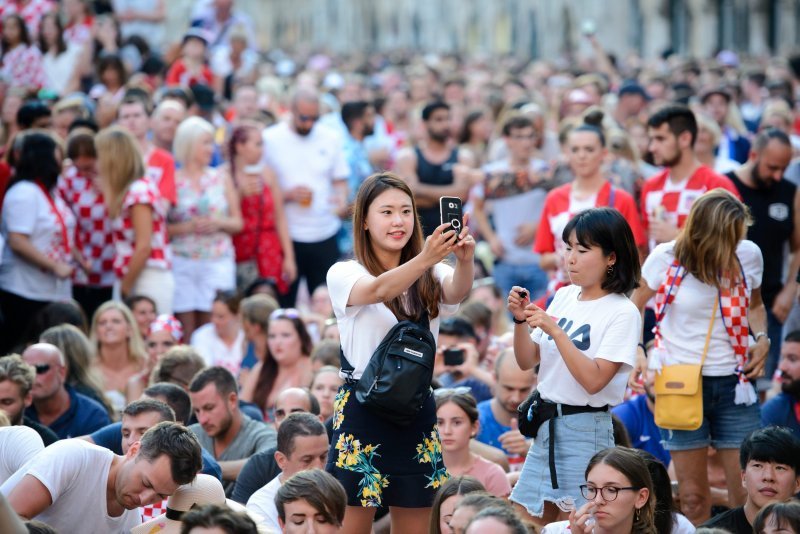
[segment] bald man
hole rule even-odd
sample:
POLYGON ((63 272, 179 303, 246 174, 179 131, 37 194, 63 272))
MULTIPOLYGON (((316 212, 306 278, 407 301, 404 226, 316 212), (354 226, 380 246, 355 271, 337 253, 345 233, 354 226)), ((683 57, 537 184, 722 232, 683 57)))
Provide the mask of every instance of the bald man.
POLYGON ((26 417, 51 429, 62 439, 80 436, 91 433, 112 421, 102 405, 90 398, 77 392, 66 383, 67 369, 64 356, 56 346, 44 342, 29 346, 22 355, 23 360, 35 368, 36 374, 32 390, 33 403, 25 410, 26 417))

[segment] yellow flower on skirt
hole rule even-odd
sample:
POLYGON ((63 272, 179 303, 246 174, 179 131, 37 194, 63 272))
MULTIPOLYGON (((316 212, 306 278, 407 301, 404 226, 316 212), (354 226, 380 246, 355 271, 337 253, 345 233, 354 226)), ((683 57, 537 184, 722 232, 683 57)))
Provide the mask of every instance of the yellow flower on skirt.
POLYGON ((362 448, 360 442, 351 434, 340 434, 335 447, 338 452, 336 467, 363 474, 364 476, 359 482, 359 493, 363 507, 379 507, 382 503, 382 489, 389 485, 388 476, 382 474, 373 466, 373 459, 378 455, 376 451, 379 445, 368 444, 362 448))
POLYGON ((334 430, 338 430, 344 420, 343 410, 350 396, 350 389, 340 389, 335 397, 333 407, 334 407, 332 427, 334 430))
POLYGON ((449 479, 450 476, 444 464, 441 449, 441 443, 439 438, 438 429, 435 427, 431 432, 429 438, 423 434, 421 443, 417 444, 416 449, 417 453, 415 457, 420 464, 430 463, 432 468, 432 475, 425 475, 429 482, 426 486, 436 489, 449 479))

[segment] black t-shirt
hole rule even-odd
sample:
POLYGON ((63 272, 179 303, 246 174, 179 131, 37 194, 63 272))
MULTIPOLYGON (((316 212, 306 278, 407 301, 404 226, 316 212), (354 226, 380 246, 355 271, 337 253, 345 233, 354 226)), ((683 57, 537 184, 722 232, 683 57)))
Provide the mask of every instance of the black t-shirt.
POLYGON ((724 529, 734 534, 752 534, 753 528, 747 519, 743 507, 738 507, 722 513, 712 518, 701 526, 703 527, 724 529))
POLYGON ((59 440, 58 435, 48 427, 32 420, 25 416, 23 416, 22 425, 29 427, 36 431, 41 437, 45 447, 49 446, 59 440))
POLYGON ((236 481, 231 498, 235 501, 244 505, 255 492, 260 489, 271 481, 282 472, 274 458, 276 447, 266 450, 252 455, 244 465, 239 474, 236 481))
POLYGON ((796 186, 784 178, 767 189, 752 188, 742 182, 734 172, 729 172, 726 176, 730 178, 739 192, 743 201, 750 209, 754 222, 748 229, 746 237, 761 248, 764 264, 762 287, 762 295, 766 308, 770 310, 774 299, 783 287, 782 277, 784 262, 784 249, 786 242, 791 239, 794 223, 794 201, 796 186))
MULTIPOLYGON (((440 164, 434 164, 425 159, 421 150, 417 147, 415 149, 417 160, 417 175, 420 183, 439 186, 450 185, 454 182, 453 167, 458 162, 458 148, 453 149, 448 159, 444 162, 440 164)), ((440 211, 438 205, 431 208, 418 208, 417 210, 423 227, 424 235, 427 236, 431 234, 435 228, 441 224, 440 211)))

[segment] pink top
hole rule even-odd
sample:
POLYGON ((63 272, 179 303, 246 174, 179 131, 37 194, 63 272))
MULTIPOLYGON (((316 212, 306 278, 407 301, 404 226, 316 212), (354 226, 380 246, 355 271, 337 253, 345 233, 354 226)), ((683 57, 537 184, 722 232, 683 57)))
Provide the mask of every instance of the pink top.
POLYGON ((498 465, 480 456, 476 456, 475 461, 470 469, 462 474, 474 477, 481 482, 489 493, 498 497, 507 497, 511 491, 511 487, 502 468, 498 465))

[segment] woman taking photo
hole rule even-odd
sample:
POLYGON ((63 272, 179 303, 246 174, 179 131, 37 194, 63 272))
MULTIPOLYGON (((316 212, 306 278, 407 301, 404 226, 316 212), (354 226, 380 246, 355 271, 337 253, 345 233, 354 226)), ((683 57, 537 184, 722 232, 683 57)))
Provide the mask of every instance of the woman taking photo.
POLYGON ((514 319, 514 354, 520 369, 527 370, 539 365, 538 382, 538 413, 543 419, 510 499, 524 508, 540 526, 567 517, 561 505, 566 498, 581 501, 574 491, 583 481, 582 468, 595 453, 613 445, 612 421, 609 407, 622 402, 629 372, 634 364, 641 327, 641 318, 636 308, 625 295, 639 284, 640 270, 638 254, 630 227, 619 211, 609 208, 592 208, 580 213, 568 222, 562 233, 565 250, 565 269, 572 284, 559 289, 546 311, 529 302, 528 290, 517 286, 508 294, 508 308, 514 319))
POLYGON ((175 293, 174 310, 188 337, 199 327, 209 322, 216 292, 235 290, 235 259, 231 235, 243 229, 238 196, 228 175, 209 166, 214 152, 213 127, 209 122, 198 117, 192 117, 182 122, 176 132, 174 147, 175 161, 182 166, 176 173, 177 203, 169 213, 169 232, 174 255, 175 293))
POLYGON ((348 494, 348 505, 344 523, 344 531, 358 534, 370 532, 377 506, 389 506, 393 532, 425 532, 435 491, 447 477, 442 461, 433 396, 429 396, 413 422, 404 428, 378 416, 359 403, 354 392, 353 380, 360 378, 380 342, 400 319, 423 320, 428 315, 432 336, 437 337, 440 315, 454 313, 457 305, 469 294, 473 278, 474 241, 466 226, 458 237, 447 223, 438 226, 431 236, 424 240, 412 193, 404 181, 392 173, 379 173, 365 179, 357 194, 353 219, 355 260, 335 264, 328 272, 327 283, 341 335, 341 345, 344 356, 354 369, 351 382, 340 389, 335 402, 332 444, 326 469, 339 479, 348 494), (455 269, 440 262, 451 253, 455 256, 455 269), (421 455, 423 448, 430 453, 421 455), (357 442, 361 448, 352 448, 357 442))
POLYGON ((271 278, 276 281, 279 293, 284 295, 296 277, 297 270, 292 242, 288 232, 288 227, 284 211, 283 198, 275 173, 262 164, 263 148, 262 128, 256 123, 243 122, 234 128, 229 143, 230 164, 228 170, 241 199, 241 211, 244 224, 242 231, 233 237, 237 266, 237 286, 243 289, 259 278, 271 278))
POLYGON ((503 470, 500 466, 470 451, 470 440, 476 436, 479 430, 479 417, 476 400, 466 388, 442 388, 434 391, 437 410, 437 425, 441 441, 444 461, 451 476, 467 475, 479 480, 488 492, 498 497, 507 497, 512 490, 503 470))
POLYGON ((697 430, 662 430, 662 439, 674 462, 682 511, 693 524, 700 524, 710 517, 711 501, 707 469, 696 466, 706 466, 709 444, 716 449, 725 471, 731 508, 742 505, 745 499, 738 460, 740 443, 749 433, 759 427, 759 408, 752 381, 762 375, 769 347, 766 314, 760 291, 763 265, 760 249, 752 242, 744 239, 750 219, 747 207, 726 191, 717 188, 695 200, 683 229, 676 240, 658 245, 648 257, 642 268, 643 283, 631 298, 641 311, 652 297, 656 296, 656 344, 646 363, 641 353, 636 375, 647 365, 656 372, 669 364, 702 364, 703 422, 697 430), (755 338, 755 343, 748 343, 748 326, 755 338))
POLYGON ((19 343, 27 339, 29 324, 38 312, 52 301, 69 300, 72 296, 71 276, 77 261, 81 261, 79 252, 74 245, 75 218, 56 190, 60 170, 61 152, 53 138, 44 132, 25 133, 14 176, 3 201, 1 232, 5 242, 0 263, 0 311, 4 320, 0 332, 0 354, 8 354, 19 343))
POLYGON ((592 457, 585 471, 585 483, 580 486, 580 493, 588 502, 570 513, 569 520, 548 525, 542 530, 543 534, 657 534, 654 523, 655 497, 652 480, 646 463, 634 450, 622 447, 613 447, 599 452, 592 457))
POLYGON ((555 289, 570 281, 563 262, 567 247, 562 238, 562 230, 576 214, 593 207, 613 207, 622 214, 632 230, 636 246, 646 247, 646 236, 643 230, 635 203, 630 194, 611 184, 603 168, 607 153, 605 132, 599 127, 602 121, 602 112, 597 111, 587 115, 583 124, 572 129, 567 136, 567 150, 570 169, 575 176, 574 180, 553 190, 547 195, 534 245, 535 252, 541 254, 540 267, 547 271, 555 271, 555 289))
POLYGON ((295 309, 277 309, 270 315, 267 330, 267 350, 265 358, 254 365, 243 387, 241 396, 243 400, 257 404, 264 412, 265 420, 274 421, 272 416, 275 400, 280 392, 291 387, 308 387, 311 383, 312 375, 310 356, 314 346, 299 312, 295 309))
POLYGON ((147 356, 142 338, 130 310, 122 303, 110 300, 99 307, 92 320, 91 331, 92 340, 95 350, 93 368, 101 376, 105 393, 118 413, 126 406, 126 393, 129 380, 145 368, 147 356))
POLYGON ((95 139, 101 188, 113 229, 116 252, 114 266, 118 281, 115 290, 123 298, 135 295, 145 295, 155 302, 158 313, 170 313, 172 309, 172 298, 174 290, 174 281, 171 269, 171 254, 167 241, 165 216, 159 207, 162 203, 157 186, 144 176, 145 171, 143 161, 136 141, 124 128, 112 127, 101 131, 95 139))

